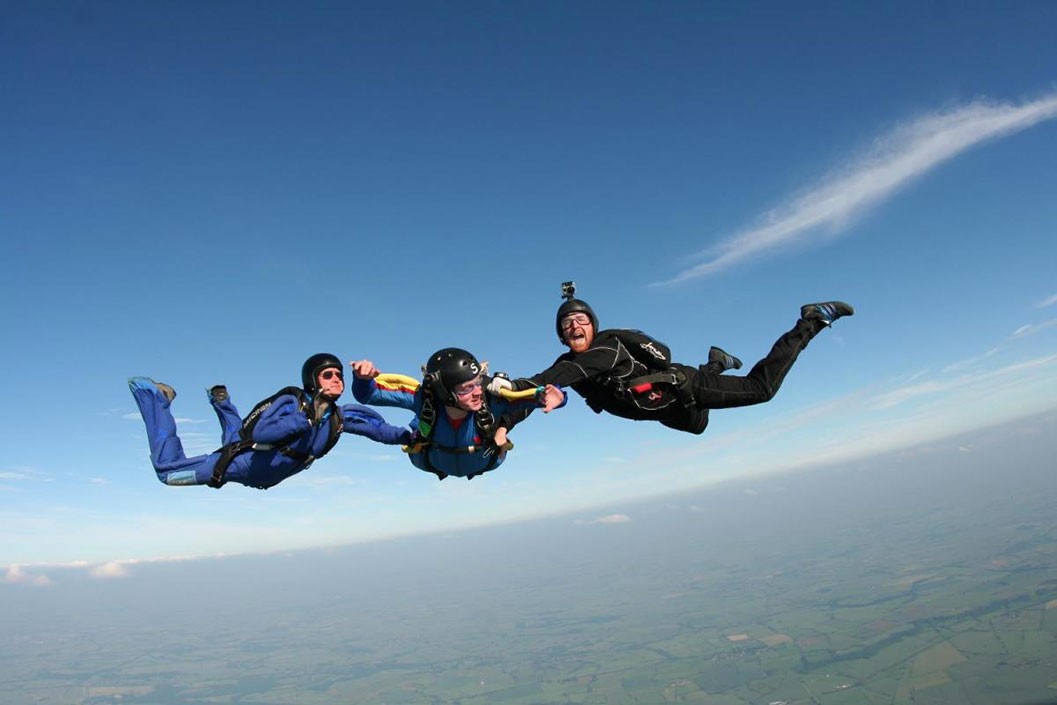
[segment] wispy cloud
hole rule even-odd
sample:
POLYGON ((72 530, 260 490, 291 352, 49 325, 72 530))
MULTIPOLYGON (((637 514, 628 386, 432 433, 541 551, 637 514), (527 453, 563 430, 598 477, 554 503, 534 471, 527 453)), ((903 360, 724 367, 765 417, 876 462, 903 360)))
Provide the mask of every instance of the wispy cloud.
MULTIPOLYGON (((173 417, 177 424, 184 425, 192 425, 208 423, 209 419, 200 419, 189 417, 173 417)), ((138 412, 132 412, 121 415, 121 419, 128 420, 142 421, 142 415, 138 412)))
POLYGON ((612 514, 589 520, 575 520, 574 523, 578 525, 605 524, 620 524, 630 522, 631 518, 624 514, 612 514))
POLYGON ((1038 308, 1043 308, 1048 307, 1052 305, 1057 304, 1057 293, 1039 302, 1036 306, 1038 308))
POLYGON ((1033 324, 1029 324, 1022 326, 1015 331, 1011 337, 1016 338, 1021 338, 1035 334, 1043 330, 1057 326, 1057 319, 1050 319, 1041 323, 1033 324))
POLYGON ((16 469, 0 471, 0 482, 52 482, 53 478, 42 472, 31 468, 25 468, 21 467, 16 469))
POLYGON ((997 104, 982 100, 949 110, 926 115, 896 128, 876 139, 871 149, 822 178, 818 186, 784 203, 763 216, 760 224, 738 233, 698 256, 705 261, 679 272, 674 278, 658 284, 672 284, 706 276, 747 260, 765 255, 777 249, 835 237, 855 218, 889 198, 897 191, 941 164, 978 145, 1022 131, 1057 116, 1057 93, 1034 101, 1020 104, 997 104))
POLYGON ((1050 355, 992 370, 988 370, 973 374, 967 374, 944 380, 931 380, 904 386, 874 397, 866 406, 878 410, 888 409, 920 397, 940 394, 972 385, 983 384, 989 379, 1023 372, 1051 365, 1057 362, 1057 355, 1050 355))

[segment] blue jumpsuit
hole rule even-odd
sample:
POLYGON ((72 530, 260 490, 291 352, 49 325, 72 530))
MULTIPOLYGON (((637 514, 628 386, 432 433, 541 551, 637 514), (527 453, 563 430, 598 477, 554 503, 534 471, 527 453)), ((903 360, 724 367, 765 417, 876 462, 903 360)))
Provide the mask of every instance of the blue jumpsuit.
MULTIPOLYGON (((161 482, 170 485, 204 485, 211 480, 220 451, 188 458, 185 454, 168 401, 148 378, 134 378, 128 383, 146 425, 152 463, 161 482)), ((328 445, 330 424, 329 416, 314 424, 299 408, 299 400, 292 395, 282 395, 263 412, 252 433, 253 441, 264 445, 281 443, 300 457, 317 457, 328 445)), ((277 448, 251 450, 237 455, 227 468, 225 480, 261 489, 267 489, 307 468, 312 461, 286 456, 277 448)), ((375 410, 354 404, 337 407, 343 415, 344 432, 366 437, 381 443, 396 445, 409 443, 411 436, 409 428, 389 425, 375 410)), ((230 400, 216 402, 211 402, 222 427, 222 446, 238 440, 243 421, 230 400)))
MULTIPOLYGON (((472 413, 456 424, 446 414, 442 405, 438 405, 431 442, 423 452, 409 453, 410 462, 418 469, 461 477, 471 477, 499 466, 505 459, 506 451, 500 451, 492 444, 483 444, 476 423, 476 417, 472 413), (465 449, 475 446, 474 452, 452 452, 452 449, 465 449)), ((355 378, 352 385, 353 393, 358 402, 380 406, 390 406, 408 409, 419 415, 422 408, 422 390, 390 389, 379 387, 373 379, 355 378)), ((505 416, 504 423, 496 423, 510 428, 524 418, 538 405, 534 399, 510 401, 489 394, 486 401, 497 422, 505 416)))

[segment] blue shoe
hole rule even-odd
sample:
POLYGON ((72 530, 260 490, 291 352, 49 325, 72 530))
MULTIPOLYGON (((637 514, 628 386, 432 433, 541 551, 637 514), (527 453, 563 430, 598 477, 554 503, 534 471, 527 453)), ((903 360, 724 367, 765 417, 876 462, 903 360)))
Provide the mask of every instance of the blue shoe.
POLYGON ((854 315, 854 311, 853 307, 846 303, 838 301, 827 302, 808 304, 801 307, 801 318, 805 320, 817 320, 828 326, 841 317, 854 315))
POLYGON ((177 395, 176 391, 169 385, 164 383, 156 382, 152 379, 147 377, 134 377, 129 379, 129 386, 131 390, 142 389, 149 389, 161 394, 171 403, 177 395))
POLYGON ((723 371, 731 370, 732 369, 736 370, 742 368, 742 362, 737 358, 731 355, 718 347, 712 346, 709 351, 708 358, 709 363, 716 363, 721 366, 723 371))

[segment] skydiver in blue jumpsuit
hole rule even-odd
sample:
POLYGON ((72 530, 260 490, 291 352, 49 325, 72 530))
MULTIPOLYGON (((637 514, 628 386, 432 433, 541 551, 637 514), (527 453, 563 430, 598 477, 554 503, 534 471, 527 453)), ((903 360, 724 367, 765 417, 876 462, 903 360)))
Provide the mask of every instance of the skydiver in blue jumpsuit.
POLYGON ((555 387, 541 387, 536 397, 524 400, 509 400, 486 393, 484 386, 488 384, 485 367, 469 352, 456 348, 445 348, 433 354, 426 365, 423 383, 415 390, 378 385, 375 379, 380 373, 371 361, 365 360, 350 363, 354 373, 353 393, 358 402, 380 406, 393 406, 411 410, 417 416, 412 425, 418 428, 415 440, 407 450, 412 464, 417 468, 435 474, 441 481, 450 475, 469 479, 502 465, 509 446, 506 433, 536 408, 549 402, 554 408, 565 404, 565 394, 555 387))
POLYGON ((146 377, 130 378, 129 386, 145 422, 153 465, 161 482, 170 485, 209 485, 218 487, 229 481, 261 489, 267 489, 304 470, 330 450, 343 432, 363 436, 381 443, 397 445, 409 443, 412 433, 408 428, 390 425, 374 410, 355 404, 339 406, 336 401, 344 391, 342 363, 335 355, 320 353, 308 358, 302 368, 303 388, 289 387, 256 406, 244 423, 223 386, 212 387, 209 398, 221 424, 223 447, 212 453, 188 458, 185 454, 170 407, 176 392, 169 386, 146 377))

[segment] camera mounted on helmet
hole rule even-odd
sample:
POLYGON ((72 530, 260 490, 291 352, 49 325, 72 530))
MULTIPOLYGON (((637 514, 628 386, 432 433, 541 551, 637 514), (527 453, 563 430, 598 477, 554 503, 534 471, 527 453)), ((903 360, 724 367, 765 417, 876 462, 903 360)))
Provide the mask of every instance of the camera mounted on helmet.
POLYGON ((559 339, 564 345, 565 339, 562 328, 562 320, 567 316, 577 313, 582 313, 588 316, 595 334, 598 330, 598 319, 592 308, 585 301, 575 298, 576 286, 574 281, 567 281, 561 283, 561 295, 565 300, 558 310, 556 316, 556 331, 559 339))

